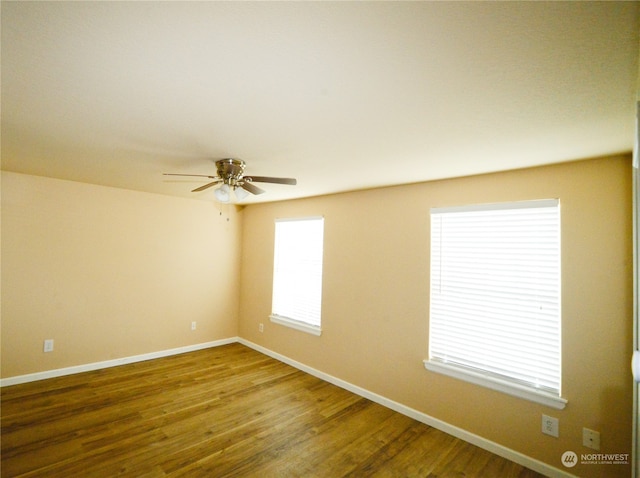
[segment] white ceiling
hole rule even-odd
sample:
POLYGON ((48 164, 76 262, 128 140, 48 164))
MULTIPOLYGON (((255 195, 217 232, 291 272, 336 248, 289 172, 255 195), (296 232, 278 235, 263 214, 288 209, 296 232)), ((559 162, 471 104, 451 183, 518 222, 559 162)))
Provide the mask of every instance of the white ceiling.
POLYGON ((189 192, 204 181, 162 176, 162 172, 215 174, 214 159, 237 157, 247 161, 247 174, 297 177, 299 186, 261 185, 268 193, 243 202, 276 200, 526 167, 630 151, 634 145, 635 107, 638 73, 640 2, 5 2, 1 3, 2 169, 149 192, 213 200, 213 191, 189 192))

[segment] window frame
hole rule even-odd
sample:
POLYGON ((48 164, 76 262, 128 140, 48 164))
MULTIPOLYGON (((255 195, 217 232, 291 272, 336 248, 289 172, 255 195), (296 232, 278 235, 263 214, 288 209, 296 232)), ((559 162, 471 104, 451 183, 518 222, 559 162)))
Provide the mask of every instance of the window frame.
POLYGON ((317 336, 320 336, 322 332, 322 282, 324 263, 324 216, 306 216, 304 217, 282 218, 276 218, 274 226, 274 249, 272 293, 272 311, 269 317, 270 321, 274 323, 317 336), (276 307, 277 279, 278 267, 278 223, 285 223, 308 222, 310 221, 321 221, 322 235, 320 242, 320 251, 314 251, 320 255, 319 260, 320 288, 318 292, 318 322, 318 325, 302 319, 280 314, 275 311, 276 307))
MULTIPOLYGON (((488 370, 476 369, 454 363, 449 363, 441 358, 432 357, 432 334, 434 329, 433 304, 429 307, 429 342, 428 347, 429 357, 423 361, 425 368, 430 371, 442 374, 515 396, 546 405, 553 408, 562 409, 566 406, 567 400, 561 397, 562 360, 561 355, 561 292, 560 288, 561 274, 561 230, 560 203, 558 199, 497 203, 445 208, 431 208, 430 217, 433 225, 434 214, 442 214, 464 212, 488 211, 492 210, 497 211, 541 207, 557 207, 558 221, 557 226, 558 239, 557 243, 558 259, 558 324, 557 328, 558 352, 558 373, 559 385, 557 393, 518 382, 515 378, 502 377, 488 370)), ((432 291, 434 284, 434 245, 439 239, 434 237, 435 228, 432 227, 430 234, 430 251, 431 257, 429 290, 430 302, 433 302, 432 291)))

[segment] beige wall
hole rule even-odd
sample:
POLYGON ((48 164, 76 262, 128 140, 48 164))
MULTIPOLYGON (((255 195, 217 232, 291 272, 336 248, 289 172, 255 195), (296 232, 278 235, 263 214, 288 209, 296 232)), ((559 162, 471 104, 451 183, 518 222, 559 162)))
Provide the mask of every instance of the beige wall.
MULTIPOLYGON (((562 452, 590 453, 581 444, 582 426, 601 432, 601 453, 631 453, 632 389, 629 368, 632 344, 632 282, 631 157, 622 156, 509 172, 276 203, 253 205, 243 210, 242 276, 240 299, 240 336, 305 364, 559 468, 562 452), (569 400, 566 408, 560 411, 424 370, 423 359, 427 358, 429 289, 429 208, 434 207, 560 197, 562 220, 562 396, 569 400), (319 215, 325 216, 322 335, 317 337, 270 323, 274 218, 319 215), (540 434, 542 413, 560 418, 560 439, 540 434), (259 334, 258 323, 264 323, 264 332, 259 334)), ((631 467, 580 465, 570 471, 581 476, 629 476, 631 467)))
POLYGON ((1 362, 3 378, 159 351, 237 336, 240 244, 240 218, 233 207, 197 201, 25 175, 2 172, 2 320, 1 362), (55 352, 43 353, 43 339, 55 339, 55 352), (190 331, 191 321, 197 321, 197 330, 190 331))
MULTIPOLYGON (((240 214, 230 206, 2 172, 2 378, 169 349, 238 335, 281 354, 562 469, 559 458, 564 451, 590 452, 581 446, 582 426, 601 431, 602 453, 631 453, 631 381, 628 369, 632 343, 631 159, 623 156, 525 170, 246 207, 240 214), (563 395, 569 402, 565 410, 559 411, 424 370, 422 360, 427 357, 429 286, 429 208, 433 207, 558 197, 562 209, 563 299, 563 395), (270 323, 274 218, 319 215, 325 216, 323 335, 317 337, 270 323), (560 418, 560 439, 540 434, 541 413, 560 418), (55 338, 55 352, 44 354, 41 347, 45 338, 55 338), (199 323, 196 332, 189 330, 192 319, 199 323), (265 324, 264 333, 258 333, 258 323, 265 324)), ((629 476, 629 467, 580 465, 570 471, 581 476, 629 476)))

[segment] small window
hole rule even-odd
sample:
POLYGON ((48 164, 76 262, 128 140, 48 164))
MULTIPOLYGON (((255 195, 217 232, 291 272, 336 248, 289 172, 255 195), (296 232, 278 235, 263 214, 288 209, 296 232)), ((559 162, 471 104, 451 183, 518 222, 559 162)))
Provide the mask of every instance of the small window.
POLYGON ((514 203, 431 209, 431 267, 429 357, 425 362, 425 368, 558 408, 563 408, 567 401, 561 398, 560 231, 559 202, 555 199, 514 203))
POLYGON ((323 241, 324 218, 320 217, 277 220, 275 224, 275 238, 273 292, 271 321, 317 335, 321 334, 321 305, 322 283, 323 241))

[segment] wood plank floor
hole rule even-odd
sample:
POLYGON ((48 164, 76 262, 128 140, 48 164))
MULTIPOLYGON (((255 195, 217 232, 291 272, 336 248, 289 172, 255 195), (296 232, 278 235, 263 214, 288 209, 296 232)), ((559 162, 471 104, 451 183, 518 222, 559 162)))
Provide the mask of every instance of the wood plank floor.
POLYGON ((3 388, 1 394, 1 477, 232 477, 452 477, 530 478, 543 476, 305 373, 239 344, 226 346, 102 370, 3 388))

